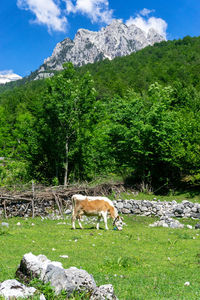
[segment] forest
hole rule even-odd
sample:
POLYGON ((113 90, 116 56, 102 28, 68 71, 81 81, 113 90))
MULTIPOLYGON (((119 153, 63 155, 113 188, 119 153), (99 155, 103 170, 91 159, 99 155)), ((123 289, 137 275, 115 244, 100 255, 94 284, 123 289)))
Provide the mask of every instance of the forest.
POLYGON ((198 187, 200 183, 200 53, 200 37, 187 37, 181 40, 162 42, 149 47, 125 57, 118 57, 112 61, 106 60, 78 68, 69 63, 65 64, 62 71, 47 79, 35 81, 28 77, 20 81, 0 86, 0 186, 26 183, 32 180, 48 185, 66 184, 73 182, 90 181, 103 177, 119 177, 129 184, 142 184, 150 190, 167 192, 171 189, 178 189, 182 187, 198 187))

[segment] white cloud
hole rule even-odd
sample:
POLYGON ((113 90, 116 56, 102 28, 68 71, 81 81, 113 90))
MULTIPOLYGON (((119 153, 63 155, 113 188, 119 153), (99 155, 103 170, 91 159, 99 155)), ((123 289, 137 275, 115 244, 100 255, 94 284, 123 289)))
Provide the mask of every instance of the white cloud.
POLYGON ((108 24, 112 21, 113 10, 109 9, 109 0, 17 0, 17 4, 18 8, 30 11, 35 15, 35 19, 31 22, 47 26, 49 31, 61 31, 65 32, 66 30, 67 20, 66 15, 71 13, 80 14, 86 15, 92 22, 100 22, 108 24), (66 5, 66 9, 62 9, 64 3, 66 5))
POLYGON ((7 82, 18 80, 22 78, 22 77, 12 72, 14 71, 10 70, 3 70, 5 71, 0 71, 0 84, 3 84, 7 82))
MULTIPOLYGON (((109 8, 109 0, 17 0, 17 4, 20 9, 28 10, 32 12, 35 16, 35 20, 31 21, 48 27, 49 32, 54 31, 60 31, 65 32, 67 23, 67 15, 72 14, 81 14, 87 16, 92 22, 108 24, 112 23, 113 17, 113 10, 109 8)), ((166 38, 166 34, 167 24, 163 19, 154 17, 149 17, 149 14, 153 13, 155 10, 144 8, 134 17, 131 16, 126 22, 127 26, 134 24, 141 29, 147 33, 151 27, 154 29, 161 35, 166 38)))
POLYGON ((150 10, 146 8, 142 9, 144 10, 141 10, 139 14, 143 16, 147 16, 151 13, 155 12, 155 10, 154 9, 150 10))
POLYGON ((56 31, 66 31, 66 28, 67 20, 65 16, 62 16, 62 12, 58 5, 52 0, 17 0, 17 6, 22 9, 27 10, 29 10, 34 14, 36 18, 36 19, 32 21, 39 24, 47 25, 49 31, 53 30, 56 31))
POLYGON ((166 33, 167 25, 166 21, 160 18, 152 17, 150 17, 148 18, 149 13, 153 12, 154 10, 143 9, 134 19, 134 17, 130 17, 126 22, 126 25, 129 26, 133 24, 140 28, 141 29, 147 34, 149 30, 151 28, 155 30, 166 39, 166 33))
POLYGON ((109 9, 109 2, 106 0, 65 0, 66 4, 66 10, 68 14, 71 13, 80 13, 85 15, 90 18, 92 22, 100 22, 108 24, 111 23, 112 19, 113 19, 112 14, 113 16, 113 10, 109 9))

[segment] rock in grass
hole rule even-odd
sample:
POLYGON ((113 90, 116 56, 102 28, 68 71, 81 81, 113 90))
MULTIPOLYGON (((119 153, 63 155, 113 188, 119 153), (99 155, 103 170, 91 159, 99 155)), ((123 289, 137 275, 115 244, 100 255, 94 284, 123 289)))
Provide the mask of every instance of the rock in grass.
POLYGON ((62 290, 66 291, 69 296, 73 291, 83 292, 92 292, 96 288, 96 284, 92 275, 88 274, 85 270, 81 270, 74 267, 67 269, 63 269, 61 262, 55 262, 51 261, 44 255, 40 255, 36 256, 30 253, 24 255, 23 259, 21 260, 20 265, 17 270, 16 275, 20 278, 26 281, 29 281, 35 277, 41 280, 45 283, 49 282, 54 288, 56 294, 59 294, 62 290))
POLYGON ((195 229, 200 229, 200 224, 198 222, 195 226, 195 229))
POLYGON ((66 259, 70 257, 67 255, 60 255, 59 257, 63 258, 67 258, 66 259))
POLYGON ((103 285, 96 288, 92 294, 90 298, 90 300, 115 300, 119 299, 115 296, 113 286, 110 284, 105 284, 107 285, 103 285))
POLYGON ((34 287, 28 287, 18 281, 14 279, 12 280, 7 280, 1 283, 0 284, 0 296, 4 297, 6 299, 16 299, 20 297, 21 298, 27 298, 32 296, 35 294, 36 290, 34 287))
POLYGON ((68 296, 74 292, 74 291, 83 292, 91 292, 96 288, 96 284, 92 275, 88 274, 85 270, 81 270, 75 267, 72 267, 68 269, 60 268, 50 265, 48 265, 44 279, 45 282, 50 282, 50 283, 55 289, 55 293, 58 295, 62 290, 66 291, 68 296))
POLYGON ((3 222, 1 224, 2 227, 7 227, 8 228, 9 227, 9 223, 3 222))
POLYGON ((16 272, 17 277, 18 277, 23 280, 23 281, 28 282, 33 278, 39 278, 37 279, 43 280, 48 264, 53 264, 51 265, 57 266, 62 268, 62 264, 58 262, 53 262, 47 259, 48 258, 44 255, 40 255, 36 256, 31 253, 29 253, 24 255, 16 272))
POLYGON ((182 224, 177 220, 175 220, 167 216, 162 216, 159 221, 154 222, 153 224, 149 224, 150 227, 159 227, 176 228, 184 228, 184 225, 182 224))
POLYGON ((36 277, 41 280, 45 283, 50 283, 54 289, 57 296, 64 289, 69 297, 75 291, 81 294, 85 293, 92 296, 90 299, 95 300, 102 300, 106 299, 111 300, 116 300, 117 298, 114 294, 113 285, 109 284, 97 287, 92 275, 88 273, 84 270, 73 267, 65 270, 60 262, 53 262, 48 259, 45 255, 40 255, 36 256, 31 253, 27 253, 29 254, 25 254, 17 270, 16 275, 24 280, 29 281, 36 277))
POLYGON ((190 224, 186 225, 186 226, 188 229, 192 229, 193 228, 192 225, 188 225, 190 224))

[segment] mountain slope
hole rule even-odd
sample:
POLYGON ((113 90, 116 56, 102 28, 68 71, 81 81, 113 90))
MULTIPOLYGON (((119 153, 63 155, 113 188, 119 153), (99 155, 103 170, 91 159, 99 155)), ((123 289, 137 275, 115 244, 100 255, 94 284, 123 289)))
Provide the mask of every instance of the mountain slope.
MULTIPOLYGON (((88 71, 92 74, 99 97, 108 95, 109 97, 116 93, 117 94, 123 94, 129 87, 141 92, 148 89, 149 85, 157 81, 165 85, 173 85, 175 81, 179 81, 186 86, 191 85, 200 90, 200 37, 188 37, 183 38, 183 39, 158 43, 131 54, 124 57, 118 57, 110 61, 111 60, 106 59, 102 61, 76 68, 79 74, 81 75, 88 71)), ((32 80, 37 76, 37 72, 35 70, 29 77, 25 77, 21 80, 0 85, 0 93, 1 93, 7 90, 11 90, 15 87, 22 86, 30 81, 35 83, 34 86, 34 90, 38 82, 39 87, 43 84, 43 80, 35 81, 32 80)))
POLYGON ((141 92, 148 89, 149 85, 157 81, 165 85, 173 85, 177 80, 186 86, 192 85, 200 91, 200 37, 190 37, 188 36, 182 39, 158 43, 151 47, 147 47, 137 52, 127 56, 115 58, 112 61, 106 60, 93 64, 89 64, 81 67, 79 70, 82 74, 88 71, 92 74, 97 89, 100 97, 106 95, 113 96, 114 93, 121 94, 129 88, 132 88, 137 91, 141 92))
POLYGON ((54 70, 61 70, 64 62, 71 61, 76 66, 81 66, 90 63, 92 63, 106 59, 112 60, 113 58, 128 55, 141 49, 149 45, 153 45, 154 43, 163 41, 165 38, 159 34, 152 28, 146 33, 142 30, 134 25, 127 26, 120 20, 114 20, 111 24, 97 32, 90 31, 85 29, 79 29, 73 41, 68 38, 57 44, 51 57, 45 59, 44 64, 39 69, 36 79, 42 78, 48 76, 47 71, 54 70))

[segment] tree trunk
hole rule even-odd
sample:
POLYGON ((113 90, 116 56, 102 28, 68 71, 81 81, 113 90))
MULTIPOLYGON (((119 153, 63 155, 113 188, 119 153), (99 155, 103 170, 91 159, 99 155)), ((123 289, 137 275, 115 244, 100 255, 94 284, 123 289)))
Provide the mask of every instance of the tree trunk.
POLYGON ((66 154, 65 161, 65 166, 64 164, 65 168, 64 181, 64 185, 65 187, 68 183, 68 166, 69 162, 68 161, 69 145, 68 138, 67 138, 65 146, 65 156, 66 154))

